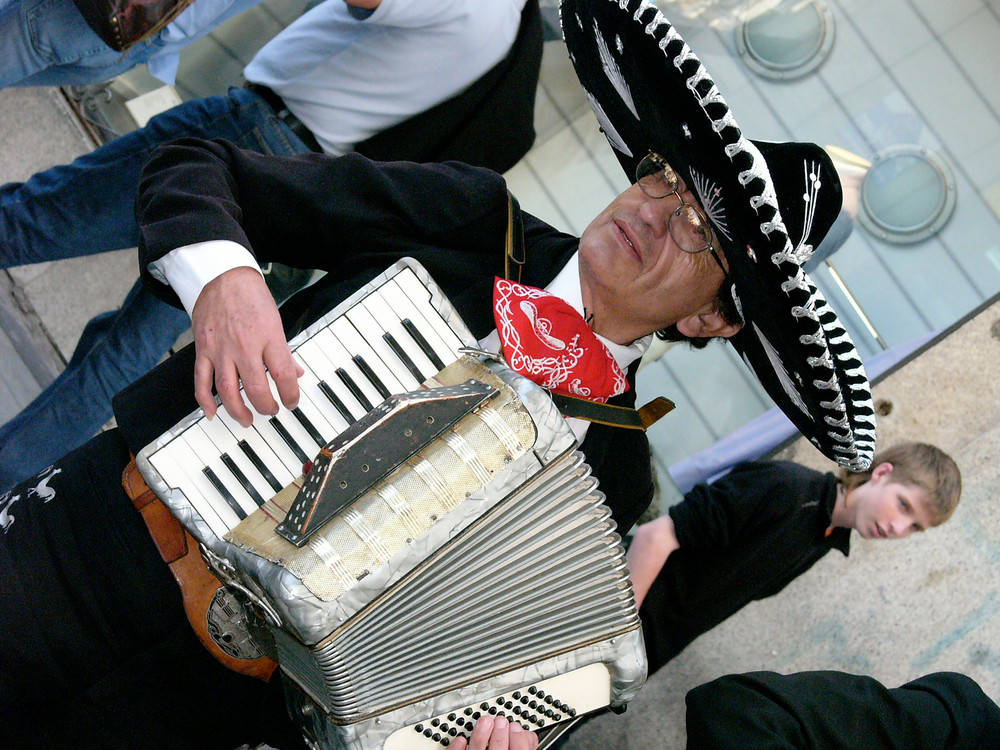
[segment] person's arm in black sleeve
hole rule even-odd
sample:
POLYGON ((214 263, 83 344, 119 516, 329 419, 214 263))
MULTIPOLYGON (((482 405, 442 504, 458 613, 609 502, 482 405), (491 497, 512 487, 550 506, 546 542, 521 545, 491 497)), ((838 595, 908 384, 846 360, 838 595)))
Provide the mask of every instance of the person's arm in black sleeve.
POLYGON ((781 508, 775 503, 774 490, 780 491, 780 481, 776 489, 774 465, 767 463, 746 462, 738 465, 728 474, 712 483, 697 485, 686 494, 684 500, 668 509, 673 520, 676 537, 680 547, 694 549, 718 549, 726 547, 773 512, 781 512, 781 508))
MULTIPOLYGON (((377 164, 357 155, 335 158, 316 153, 280 158, 243 150, 228 142, 184 139, 159 148, 144 170, 135 211, 140 229, 140 265, 145 280, 160 295, 176 304, 176 299, 150 272, 149 265, 179 248, 227 240, 248 250, 259 263, 278 262, 301 268, 316 268, 350 276, 358 263, 372 264, 385 257, 384 268, 416 246, 432 256, 438 248, 458 254, 491 252, 490 242, 502 244, 506 225, 506 189, 500 175, 465 165, 377 164)), ((269 372, 282 402, 290 409, 298 403, 297 368, 287 345, 277 310, 261 278, 250 268, 234 268, 218 275, 202 289, 191 309, 196 348, 195 389, 198 402, 209 416, 214 415, 213 380, 225 409, 245 427, 252 419, 239 390, 241 380, 247 397, 260 413, 273 414, 278 410, 266 378, 269 372)))
POLYGON ((757 513, 763 493, 763 477, 746 479, 744 472, 751 472, 756 476, 756 464, 741 464, 732 473, 712 484, 700 484, 693 488, 681 502, 671 507, 666 514, 644 524, 636 529, 628 552, 628 563, 637 605, 641 605, 670 555, 679 548, 700 549, 723 548, 743 532, 751 517, 757 513))
POLYGON ((262 155, 222 140, 181 139, 158 148, 144 169, 136 203, 141 271, 154 292, 176 305, 176 300, 163 283, 149 277, 148 265, 180 247, 218 240, 229 240, 246 248, 260 263, 277 262, 294 267, 351 273, 349 267, 357 255, 382 253, 388 257, 418 243, 478 255, 495 250, 484 237, 502 246, 506 225, 506 187, 502 177, 491 171, 457 163, 418 165, 406 162, 378 163, 355 154, 339 157, 310 153, 291 156, 262 155))
POLYGON ((819 671, 782 675, 768 671, 725 676, 690 690, 687 696, 687 750, 743 750, 747 748, 849 750, 873 747, 889 750, 971 750, 995 745, 998 729, 998 708, 972 679, 958 673, 935 673, 890 690, 871 677, 830 671, 819 671))

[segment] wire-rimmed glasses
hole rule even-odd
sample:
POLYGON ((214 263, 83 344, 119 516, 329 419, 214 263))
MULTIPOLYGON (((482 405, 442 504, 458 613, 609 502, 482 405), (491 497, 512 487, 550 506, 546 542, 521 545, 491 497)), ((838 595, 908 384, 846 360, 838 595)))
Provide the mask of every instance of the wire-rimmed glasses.
POLYGON ((675 244, 684 252, 695 254, 708 250, 727 278, 729 273, 721 260, 716 249, 709 221, 701 209, 685 200, 680 193, 684 186, 679 177, 662 156, 654 152, 649 152, 639 163, 636 170, 636 181, 643 193, 652 198, 659 199, 675 196, 680 203, 668 218, 668 231, 675 244))

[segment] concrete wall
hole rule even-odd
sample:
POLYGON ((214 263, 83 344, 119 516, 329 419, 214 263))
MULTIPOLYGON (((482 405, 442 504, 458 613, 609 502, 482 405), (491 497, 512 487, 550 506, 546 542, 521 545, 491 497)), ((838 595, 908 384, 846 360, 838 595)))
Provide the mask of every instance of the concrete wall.
MULTIPOLYGON (((1000 301, 995 299, 880 379, 873 388, 876 403, 889 412, 878 423, 879 446, 910 439, 935 443, 953 456, 963 472, 963 498, 949 523, 902 541, 870 541, 853 535, 849 559, 833 552, 776 597, 753 604, 699 640, 652 678, 624 715, 600 717, 574 733, 565 746, 574 750, 680 748, 684 745, 684 696, 690 688, 723 674, 769 669, 783 673, 815 669, 832 669, 870 675, 893 687, 921 675, 937 671, 958 671, 973 677, 995 701, 1000 702, 1000 501, 1000 301)), ((778 456, 824 470, 833 466, 802 438, 780 451, 778 456)))

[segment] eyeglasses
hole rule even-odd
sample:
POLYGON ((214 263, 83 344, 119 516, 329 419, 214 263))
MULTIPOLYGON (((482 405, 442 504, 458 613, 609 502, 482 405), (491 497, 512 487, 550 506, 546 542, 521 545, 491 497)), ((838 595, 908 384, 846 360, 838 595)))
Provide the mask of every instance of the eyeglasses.
POLYGON ((679 205, 668 217, 668 232, 676 245, 684 252, 695 254, 708 250, 727 278, 729 273, 721 260, 715 247, 709 220, 699 208, 684 200, 680 193, 683 186, 679 177, 662 156, 650 151, 639 163, 636 170, 636 182, 644 194, 655 199, 661 199, 673 195, 679 200, 679 205))

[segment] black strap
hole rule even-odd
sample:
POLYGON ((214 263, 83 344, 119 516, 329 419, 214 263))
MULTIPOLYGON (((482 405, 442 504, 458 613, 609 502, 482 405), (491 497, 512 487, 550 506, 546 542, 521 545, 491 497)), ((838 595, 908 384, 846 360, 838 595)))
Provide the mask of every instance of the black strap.
POLYGON ((551 398, 564 416, 577 418, 592 422, 628 429, 645 430, 676 406, 666 397, 658 397, 639 409, 621 407, 557 393, 550 393, 551 398))
POLYGON ((275 114, 310 150, 317 153, 323 153, 323 150, 314 135, 296 115, 290 111, 280 96, 272 89, 264 85, 252 82, 247 82, 244 87, 258 96, 273 110, 275 114))
POLYGON ((518 201, 508 189, 508 226, 505 245, 505 279, 521 282, 522 269, 526 259, 526 251, 524 243, 524 230, 520 207, 518 201), (516 279, 513 275, 516 270, 516 279))

